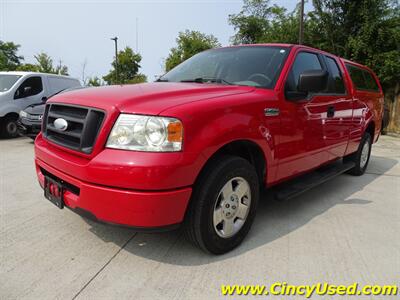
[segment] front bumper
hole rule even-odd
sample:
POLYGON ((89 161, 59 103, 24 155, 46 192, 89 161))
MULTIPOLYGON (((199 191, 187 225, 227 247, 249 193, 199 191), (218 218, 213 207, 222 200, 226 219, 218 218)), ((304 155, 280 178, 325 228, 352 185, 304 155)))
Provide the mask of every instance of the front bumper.
POLYGON ((41 129, 41 121, 31 121, 27 119, 24 119, 20 118, 17 122, 18 131, 19 135, 27 136, 33 138, 34 138, 40 133, 41 129))
POLYGON ((83 182, 88 182, 95 185, 102 186, 110 186, 116 188, 130 190, 159 191, 172 190, 192 186, 205 162, 205 158, 197 153, 183 152, 167 152, 163 153, 151 152, 139 152, 126 150, 110 149, 104 148, 90 156, 62 147, 50 142, 39 134, 35 141, 35 157, 58 170, 62 170, 64 174, 69 175, 83 182))
POLYGON ((36 157, 35 161, 37 174, 40 185, 44 188, 44 175, 49 176, 62 182, 64 187, 63 197, 65 206, 82 215, 96 220, 102 222, 125 226, 134 227, 137 229, 147 229, 162 230, 166 227, 173 227, 183 221, 184 216, 191 194, 192 189, 187 187, 178 189, 163 191, 138 191, 98 185, 86 182, 73 177, 47 164, 36 157))

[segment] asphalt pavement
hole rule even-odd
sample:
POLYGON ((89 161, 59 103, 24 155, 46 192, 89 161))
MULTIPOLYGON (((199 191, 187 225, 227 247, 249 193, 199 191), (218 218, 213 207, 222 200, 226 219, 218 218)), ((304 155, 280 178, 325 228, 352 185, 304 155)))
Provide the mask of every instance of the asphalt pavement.
MULTIPOLYGON (((249 235, 238 249, 221 256, 214 256, 206 254, 186 242, 180 230, 159 234, 145 234, 126 229, 97 224, 84 219, 67 209, 60 210, 44 198, 36 178, 33 161, 33 144, 30 139, 24 138, 0 141, 0 299, 215 299, 222 298, 220 284, 269 284, 279 281, 295 284, 311 284, 319 282, 328 282, 334 284, 399 284, 400 273, 400 139, 383 135, 373 147, 372 157, 366 174, 360 177, 341 175, 293 199, 280 202, 270 200, 267 194, 262 197, 254 225, 249 235)), ((395 299, 396 297, 366 297, 357 299, 395 299)), ((271 297, 261 299, 293 299, 289 297, 271 297)), ((328 299, 345 299, 339 296, 328 299)))

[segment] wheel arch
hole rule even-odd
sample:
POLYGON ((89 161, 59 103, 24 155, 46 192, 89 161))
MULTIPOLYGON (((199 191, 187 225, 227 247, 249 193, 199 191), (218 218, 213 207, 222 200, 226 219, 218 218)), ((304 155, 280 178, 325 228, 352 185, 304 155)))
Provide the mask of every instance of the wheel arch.
POLYGON ((242 139, 231 141, 226 143, 220 147, 208 158, 206 162, 201 169, 197 177, 196 181, 212 162, 216 160, 225 155, 237 156, 242 158, 248 161, 255 169, 259 179, 260 185, 264 185, 267 173, 267 160, 265 156, 264 152, 261 147, 255 142, 250 140, 242 139))
POLYGON ((10 112, 4 115, 5 116, 0 117, 0 119, 5 119, 9 117, 14 117, 18 119, 19 118, 19 114, 15 112, 10 112))
POLYGON ((15 120, 15 122, 18 120, 19 116, 17 113, 13 112, 10 112, 4 115, 5 116, 0 117, 0 136, 4 138, 4 137, 8 138, 11 137, 15 137, 17 134, 17 128, 13 128, 15 129, 15 131, 13 130, 11 134, 9 133, 7 125, 7 120, 10 119, 15 120))
POLYGON ((371 138, 373 144, 375 141, 375 130, 376 128, 375 123, 373 119, 371 119, 367 124, 365 127, 364 133, 367 132, 371 135, 371 138))

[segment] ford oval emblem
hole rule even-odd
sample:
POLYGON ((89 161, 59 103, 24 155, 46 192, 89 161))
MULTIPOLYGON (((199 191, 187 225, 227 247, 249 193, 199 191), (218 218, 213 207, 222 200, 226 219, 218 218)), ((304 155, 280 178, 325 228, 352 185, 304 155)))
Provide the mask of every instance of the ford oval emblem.
POLYGON ((61 118, 59 118, 54 121, 54 126, 57 130, 64 131, 68 128, 68 123, 65 119, 61 118))

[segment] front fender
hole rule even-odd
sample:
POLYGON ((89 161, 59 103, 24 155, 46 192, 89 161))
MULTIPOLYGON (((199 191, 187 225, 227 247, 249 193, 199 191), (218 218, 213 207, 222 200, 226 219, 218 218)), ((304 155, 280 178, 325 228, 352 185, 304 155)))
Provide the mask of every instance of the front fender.
POLYGON ((19 114, 19 113, 21 109, 16 105, 12 103, 8 103, 2 104, 0 102, 0 117, 4 117, 6 115, 10 113, 15 113, 19 114))
MULTIPOLYGON (((165 116, 177 117, 183 122, 184 130, 184 138, 183 151, 193 153, 197 153, 204 163, 194 172, 198 175, 207 162, 219 149, 228 144, 235 141, 249 141, 257 145, 262 151, 268 167, 274 166, 274 148, 275 138, 272 131, 268 130, 263 113, 265 102, 265 97, 262 102, 256 95, 238 95, 229 97, 229 100, 220 99, 216 99, 179 106, 165 111, 161 114, 165 116)), ((274 172, 266 174, 273 176, 274 172)))
POLYGON ((258 118, 242 112, 230 112, 232 113, 222 115, 212 120, 209 120, 206 127, 202 126, 200 127, 191 147, 202 148, 201 155, 207 160, 215 154, 220 149, 224 146, 235 141, 251 141, 262 149, 266 161, 272 161, 271 146, 263 135, 264 126, 263 125, 258 118))

